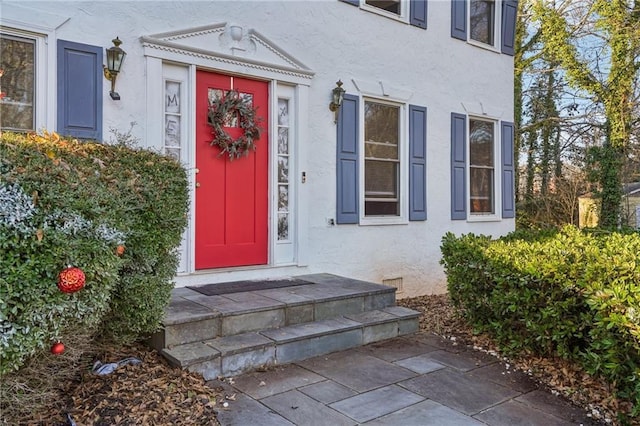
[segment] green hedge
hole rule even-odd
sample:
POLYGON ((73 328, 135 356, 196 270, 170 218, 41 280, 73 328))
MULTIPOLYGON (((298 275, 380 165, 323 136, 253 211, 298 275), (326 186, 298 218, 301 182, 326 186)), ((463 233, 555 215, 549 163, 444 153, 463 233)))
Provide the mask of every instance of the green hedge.
POLYGON ((608 378, 620 395, 635 402, 634 416, 640 411, 640 233, 583 233, 572 227, 566 227, 559 231, 506 237, 493 241, 487 237, 470 234, 457 237, 448 232, 442 239, 443 264, 447 274, 449 293, 454 304, 476 328, 491 333, 507 353, 529 352, 544 356, 557 355, 581 363, 587 371, 608 378))
POLYGON ((178 260, 176 251, 185 228, 188 199, 186 172, 177 162, 147 150, 133 149, 122 144, 110 145, 72 140, 59 140, 56 134, 40 136, 3 133, 0 137, 0 299, 0 374, 15 370, 30 356, 49 347, 54 340, 64 339, 65 331, 77 324, 100 331, 120 340, 132 340, 156 330, 169 299, 178 260), (58 273, 68 265, 80 267, 85 273, 87 283, 84 289, 72 294, 63 294, 56 286, 58 273), (116 254, 119 244, 127 247, 121 257, 116 254))

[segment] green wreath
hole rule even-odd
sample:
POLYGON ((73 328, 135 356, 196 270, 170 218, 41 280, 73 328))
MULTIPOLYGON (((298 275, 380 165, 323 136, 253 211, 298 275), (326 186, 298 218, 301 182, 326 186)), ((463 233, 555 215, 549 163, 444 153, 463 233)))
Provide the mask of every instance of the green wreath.
POLYGON ((261 121, 260 117, 256 116, 257 108, 253 108, 250 100, 243 97, 236 90, 231 90, 225 95, 214 101, 210 101, 208 111, 208 124, 213 128, 212 133, 214 137, 210 145, 217 145, 221 150, 218 156, 228 153, 230 160, 232 161, 243 156, 248 156, 250 150, 256 150, 255 141, 260 138, 261 129, 259 125, 261 121), (233 139, 223 128, 228 117, 237 117, 239 126, 244 131, 240 137, 233 139))

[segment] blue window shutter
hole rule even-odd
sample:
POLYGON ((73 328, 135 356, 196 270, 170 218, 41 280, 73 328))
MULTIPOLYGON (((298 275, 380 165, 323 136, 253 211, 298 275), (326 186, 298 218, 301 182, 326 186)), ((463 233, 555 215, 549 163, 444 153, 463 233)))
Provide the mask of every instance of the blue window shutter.
POLYGON ((337 215, 336 219, 338 224, 354 224, 359 222, 359 216, 358 174, 359 170, 358 164, 359 128, 358 122, 359 112, 359 100, 358 96, 345 94, 343 102, 339 112, 337 124, 337 215))
POLYGON ((452 5, 451 12, 451 36, 455 38, 467 41, 467 0, 452 0, 451 5, 452 5))
POLYGON ((102 77, 103 48, 99 46, 94 46, 62 40, 58 40, 57 47, 57 130, 61 135, 98 140, 102 139, 102 77))
POLYGON ((359 6, 360 2, 360 0, 339 0, 345 3, 347 3, 355 6, 359 6))
POLYGON ((409 213, 409 221, 422 221, 427 219, 426 200, 426 137, 427 109, 424 107, 409 105, 409 213))
POLYGON ((515 31, 517 18, 518 0, 503 0, 502 7, 502 34, 501 49, 502 53, 513 56, 515 52, 515 31))
POLYGON ((410 24, 417 27, 425 29, 427 28, 427 0, 410 0, 410 24))
POLYGON ((501 140, 502 170, 501 174, 502 178, 502 218, 515 218, 515 195, 514 156, 514 124, 509 122, 501 122, 501 140))
POLYGON ((467 185, 466 178, 466 116, 458 113, 452 113, 451 116, 451 220, 465 220, 467 217, 466 207, 467 203, 466 187, 467 185))

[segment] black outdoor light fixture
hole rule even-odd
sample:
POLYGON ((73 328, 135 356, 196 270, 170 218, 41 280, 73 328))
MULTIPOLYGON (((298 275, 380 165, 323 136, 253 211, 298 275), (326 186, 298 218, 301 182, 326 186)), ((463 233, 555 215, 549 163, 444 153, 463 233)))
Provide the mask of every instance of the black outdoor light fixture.
POLYGON ((339 79, 336 83, 336 87, 332 91, 332 100, 329 106, 330 110, 335 113, 334 123, 337 123, 338 116, 338 112, 343 101, 344 95, 346 91, 342 87, 343 82, 339 79))
POLYGON ((122 42, 117 36, 116 38, 112 40, 114 46, 106 49, 107 61, 107 65, 103 67, 104 75, 107 80, 111 81, 111 89, 109 93, 111 98, 114 100, 120 100, 120 95, 115 90, 115 84, 117 76, 120 71, 123 61, 126 55, 125 51, 119 47, 122 42))

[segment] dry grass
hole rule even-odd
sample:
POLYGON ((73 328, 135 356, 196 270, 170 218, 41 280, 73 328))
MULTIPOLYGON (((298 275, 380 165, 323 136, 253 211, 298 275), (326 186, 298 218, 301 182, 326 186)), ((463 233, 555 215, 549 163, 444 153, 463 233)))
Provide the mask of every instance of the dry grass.
POLYGON ((64 408, 65 402, 62 396, 68 390, 69 384, 77 380, 80 371, 91 367, 86 365, 86 354, 95 350, 96 344, 88 332, 81 330, 75 330, 65 343, 66 350, 63 355, 54 356, 46 352, 42 352, 33 358, 22 368, 17 372, 4 376, 0 382, 0 423, 5 424, 24 424, 37 423, 34 414, 45 411, 60 410, 64 408))

